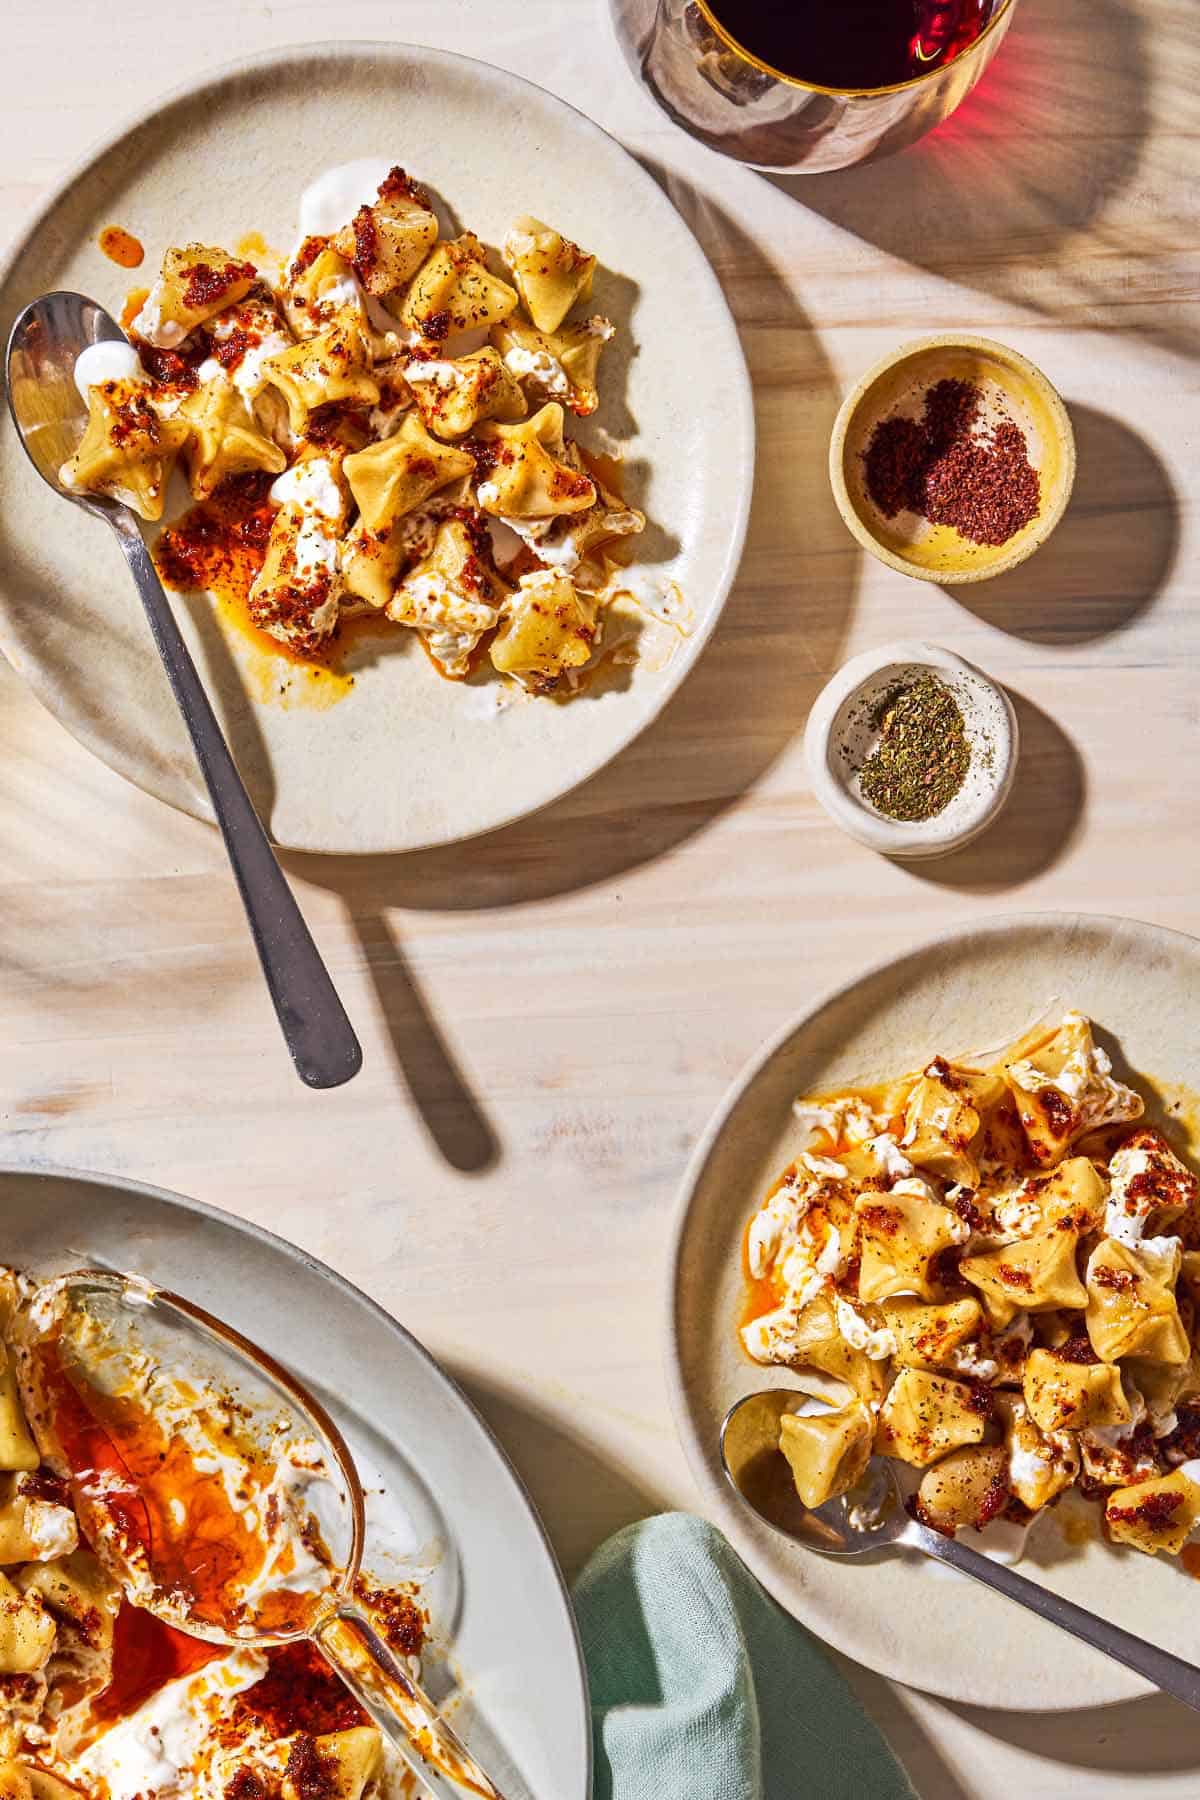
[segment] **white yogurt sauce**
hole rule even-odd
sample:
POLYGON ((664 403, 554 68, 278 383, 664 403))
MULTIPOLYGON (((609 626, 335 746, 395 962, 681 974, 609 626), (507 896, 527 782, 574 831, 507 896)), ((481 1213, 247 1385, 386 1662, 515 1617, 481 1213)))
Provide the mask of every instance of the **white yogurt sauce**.
POLYGON ((283 472, 273 483, 269 491, 269 498, 276 505, 292 505, 306 512, 314 512, 326 519, 340 520, 344 507, 344 500, 328 459, 316 457, 304 459, 283 472))
POLYGON ((374 204, 379 188, 394 166, 388 159, 375 157, 360 159, 330 168, 317 177, 302 193, 299 206, 299 228, 302 237, 331 235, 350 222, 361 206, 374 204))
POLYGON ((90 388, 111 381, 130 380, 147 381, 147 374, 134 347, 122 339, 100 341, 85 348, 76 359, 74 366, 74 378, 77 389, 86 402, 90 388))

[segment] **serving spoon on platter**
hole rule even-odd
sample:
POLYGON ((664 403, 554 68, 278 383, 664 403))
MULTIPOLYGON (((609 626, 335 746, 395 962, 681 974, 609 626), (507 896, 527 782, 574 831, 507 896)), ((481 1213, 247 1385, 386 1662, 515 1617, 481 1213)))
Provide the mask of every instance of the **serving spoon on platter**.
POLYGON ((133 511, 115 499, 66 489, 58 471, 77 449, 88 410, 73 380, 76 359, 88 346, 105 341, 127 342, 118 325, 97 303, 77 293, 62 290, 34 300, 17 318, 9 339, 6 364, 9 407, 21 442, 34 467, 55 493, 111 526, 130 568, 173 694, 187 728, 229 857, 276 1014, 300 1078, 312 1088, 332 1088, 350 1080, 362 1065, 361 1047, 251 801, 163 589, 133 511))
POLYGON ((788 1463, 779 1449, 780 1420, 804 1397, 793 1390, 773 1388, 746 1396, 729 1410, 720 1429, 720 1455, 725 1476, 741 1501, 769 1526, 797 1543, 827 1556, 850 1557, 894 1547, 916 1550, 983 1583, 1133 1670, 1158 1688, 1200 1712, 1200 1669, 1077 1605, 967 1545, 920 1522, 908 1514, 888 1458, 873 1456, 861 1483, 847 1495, 809 1511, 799 1499, 788 1463))
POLYGON ((26 1301, 16 1342, 19 1379, 42 1454, 69 1479, 79 1524, 102 1565, 131 1602, 169 1627, 221 1649, 257 1651, 308 1643, 329 1664, 433 1800, 505 1800, 501 1790, 429 1695, 360 1584, 367 1522, 364 1489, 352 1452, 324 1405, 265 1350, 185 1297, 109 1269, 88 1267, 49 1280, 26 1301))

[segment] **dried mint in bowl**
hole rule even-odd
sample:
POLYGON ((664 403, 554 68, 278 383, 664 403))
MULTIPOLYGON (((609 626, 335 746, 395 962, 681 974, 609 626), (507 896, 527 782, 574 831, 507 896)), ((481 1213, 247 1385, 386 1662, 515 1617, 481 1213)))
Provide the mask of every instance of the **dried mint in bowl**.
POLYGON ((906 822, 921 822, 940 815, 961 790, 970 767, 972 752, 960 706, 950 687, 934 674, 924 673, 894 685, 874 706, 872 720, 879 733, 878 743, 859 772, 859 786, 864 799, 886 818, 906 822))

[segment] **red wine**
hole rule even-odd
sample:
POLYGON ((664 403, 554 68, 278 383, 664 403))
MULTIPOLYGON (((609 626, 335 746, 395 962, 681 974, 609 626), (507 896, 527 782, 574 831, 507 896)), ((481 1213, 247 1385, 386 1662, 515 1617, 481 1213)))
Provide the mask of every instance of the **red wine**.
POLYGON ((707 0, 712 15, 736 44, 778 71, 814 85, 842 89, 872 89, 892 86, 948 63, 973 44, 998 10, 1002 0, 707 0))

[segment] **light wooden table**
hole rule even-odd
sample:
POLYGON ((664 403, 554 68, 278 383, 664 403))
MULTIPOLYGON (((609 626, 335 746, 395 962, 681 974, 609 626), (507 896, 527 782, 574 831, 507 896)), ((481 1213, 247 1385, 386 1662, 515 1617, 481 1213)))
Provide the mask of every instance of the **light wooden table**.
MULTIPOLYGON (((366 1044, 362 1077, 331 1096, 303 1091, 286 1065, 216 835, 126 786, 77 747, 6 670, 0 672, 0 1073, 6 1157, 145 1177, 245 1215, 298 1240, 382 1300, 461 1378, 524 1472, 570 1572, 613 1527, 656 1508, 695 1503, 660 1378, 662 1263, 673 1191, 687 1153, 724 1086, 765 1035, 821 988, 949 923, 998 911, 1085 907, 1196 928, 1200 610, 1197 606, 1196 271, 1200 21, 1196 0, 1022 0, 1009 44, 965 112, 923 147, 873 171, 773 182, 722 160, 677 133, 626 76, 599 0, 347 0, 333 11, 310 0, 196 0, 178 20, 142 0, 80 0, 39 0, 7 21, 7 93, 0 114, 0 231, 7 233, 93 138, 173 81, 253 50, 333 35, 408 38, 473 53, 537 79, 595 115, 651 164, 708 249, 738 317, 755 381, 760 435, 757 500, 741 579, 702 664, 658 725, 611 769, 542 817, 464 849, 397 860, 291 862, 302 901, 366 1044), (896 341, 949 326, 993 334, 1031 354, 1069 398, 1080 441, 1078 498, 1051 546, 1017 574, 962 598, 897 577, 858 553, 835 514, 825 475, 826 440, 841 393, 896 341), (979 845, 938 866, 883 863, 836 832, 807 792, 799 734, 816 688, 845 657, 902 631, 948 644, 1002 677, 1016 696, 1026 746, 1010 812, 979 845)), ((944 1705, 850 1671, 928 1798, 1194 1795, 1200 1782, 1200 1721, 1165 1700, 1057 1718, 1012 1717, 944 1705)))

